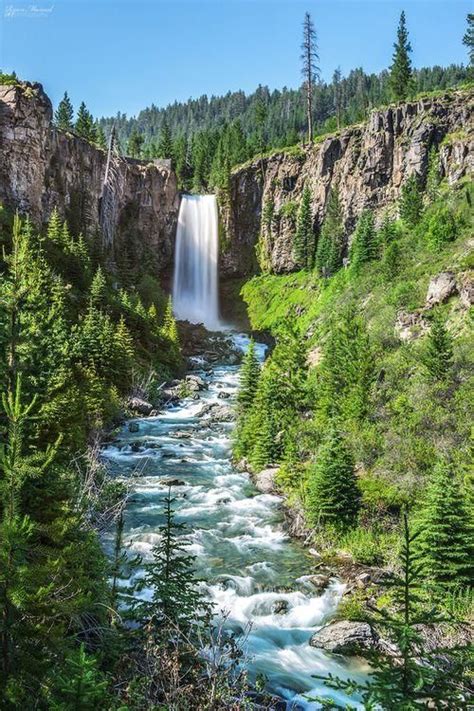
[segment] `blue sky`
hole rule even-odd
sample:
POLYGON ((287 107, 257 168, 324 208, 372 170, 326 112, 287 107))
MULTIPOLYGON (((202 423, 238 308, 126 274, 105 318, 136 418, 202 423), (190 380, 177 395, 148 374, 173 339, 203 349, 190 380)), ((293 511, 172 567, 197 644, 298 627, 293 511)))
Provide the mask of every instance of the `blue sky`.
POLYGON ((329 79, 338 64, 344 73, 359 65, 368 71, 378 71, 389 65, 399 14, 405 8, 413 49, 414 66, 467 62, 466 53, 461 41, 465 29, 467 12, 472 12, 472 0, 256 0, 0 0, 3 4, 0 20, 0 69, 16 71, 22 78, 41 81, 55 105, 66 88, 76 107, 83 98, 95 116, 115 114, 119 109, 130 115, 153 103, 159 106, 207 93, 216 95, 241 88, 250 92, 260 83, 276 88, 300 84, 299 51, 302 18, 306 9, 310 11, 317 29, 322 77, 329 79))

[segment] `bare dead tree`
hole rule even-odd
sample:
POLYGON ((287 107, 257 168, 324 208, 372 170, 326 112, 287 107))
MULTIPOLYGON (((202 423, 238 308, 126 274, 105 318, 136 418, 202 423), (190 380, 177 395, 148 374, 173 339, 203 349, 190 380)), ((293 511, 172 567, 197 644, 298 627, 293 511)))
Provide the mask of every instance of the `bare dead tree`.
POLYGON ((308 142, 312 144, 313 138, 313 91, 315 82, 319 79, 320 73, 320 69, 318 65, 319 59, 317 48, 317 35, 309 12, 306 11, 303 24, 303 41, 301 46, 302 52, 301 56, 302 64, 302 73, 306 95, 307 111, 308 133, 308 142))

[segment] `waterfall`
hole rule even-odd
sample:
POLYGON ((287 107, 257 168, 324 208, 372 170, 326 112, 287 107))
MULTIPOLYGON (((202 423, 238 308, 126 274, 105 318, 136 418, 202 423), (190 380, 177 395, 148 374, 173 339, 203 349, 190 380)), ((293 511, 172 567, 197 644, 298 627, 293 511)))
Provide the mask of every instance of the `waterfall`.
POLYGON ((202 323, 212 331, 220 328, 218 298, 218 224, 217 203, 214 195, 183 195, 181 201, 179 213, 175 252, 175 264, 173 286, 173 302, 175 315, 180 320, 187 320, 193 323, 202 323))

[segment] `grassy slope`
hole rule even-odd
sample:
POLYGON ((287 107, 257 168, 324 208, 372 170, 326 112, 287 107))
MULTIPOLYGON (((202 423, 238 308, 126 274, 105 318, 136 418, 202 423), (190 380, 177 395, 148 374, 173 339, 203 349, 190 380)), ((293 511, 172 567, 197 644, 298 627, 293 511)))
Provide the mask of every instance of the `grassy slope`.
MULTIPOLYGON (((424 315, 429 319, 434 312, 442 313, 454 338, 455 350, 455 375, 450 387, 430 382, 421 363, 426 337, 421 337, 407 343, 399 340, 394 329, 399 311, 415 312, 424 306, 430 278, 447 269, 457 274, 474 268, 472 246, 473 222, 471 205, 474 197, 472 184, 463 183, 453 191, 445 188, 439 204, 451 204, 459 222, 458 238, 438 249, 428 246, 423 224, 412 231, 398 224, 401 256, 398 275, 390 277, 383 274, 381 261, 370 263, 357 277, 347 268, 325 283, 315 273, 301 272, 282 276, 270 275, 256 276, 241 289, 253 328, 274 330, 283 319, 290 317, 297 325, 310 350, 324 347, 325 338, 334 319, 348 304, 354 304, 365 321, 376 356, 376 367, 379 377, 371 392, 370 411, 360 427, 348 425, 347 435, 356 457, 365 506, 363 516, 367 524, 351 534, 344 543, 361 562, 383 562, 390 558, 393 541, 393 523, 402 503, 416 504, 420 502, 427 478, 437 457, 446 452, 456 461, 462 477, 466 477, 469 458, 470 423, 472 419, 474 341, 472 327, 472 312, 461 306, 458 295, 424 315)), ((281 482, 290 498, 301 498, 303 472, 300 476, 289 476, 281 482)), ((313 450, 308 452, 309 459, 318 455, 316 443, 313 450)), ((318 424, 316 415, 314 427, 317 442, 318 424)), ((311 376, 317 381, 317 365, 311 376)))

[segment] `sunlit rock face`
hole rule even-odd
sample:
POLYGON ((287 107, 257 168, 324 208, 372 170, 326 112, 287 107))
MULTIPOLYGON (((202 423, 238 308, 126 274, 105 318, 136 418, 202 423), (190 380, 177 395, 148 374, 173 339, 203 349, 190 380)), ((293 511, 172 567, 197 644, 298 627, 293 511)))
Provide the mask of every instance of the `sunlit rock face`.
MULTIPOLYGON (((100 207, 107 157, 106 152, 91 145, 85 140, 57 130, 52 126, 52 106, 40 84, 23 84, 19 86, 0 86, 0 200, 4 206, 27 214, 36 225, 45 224, 55 206, 68 219, 72 232, 86 231, 90 237, 101 241, 100 207)), ((113 212, 112 243, 104 245, 108 251, 111 266, 124 259, 137 266, 145 260, 149 268, 158 273, 171 267, 179 201, 175 175, 169 167, 158 162, 150 163, 130 159, 116 158, 113 191, 114 208, 113 212)))
POLYGON ((474 171, 474 124, 473 117, 474 93, 452 92, 443 96, 425 99, 372 112, 367 122, 346 129, 312 146, 278 153, 234 171, 231 178, 231 196, 227 206, 221 208, 221 221, 225 237, 221 263, 221 272, 228 275, 250 274, 258 268, 256 251, 264 252, 268 268, 277 273, 294 270, 293 239, 295 228, 295 213, 306 183, 311 190, 315 229, 319 228, 324 217, 329 191, 332 186, 338 186, 343 211, 348 243, 358 217, 364 208, 374 208, 379 214, 397 201, 403 183, 414 171, 423 177, 426 173, 430 147, 438 145, 442 173, 451 184, 474 171))

